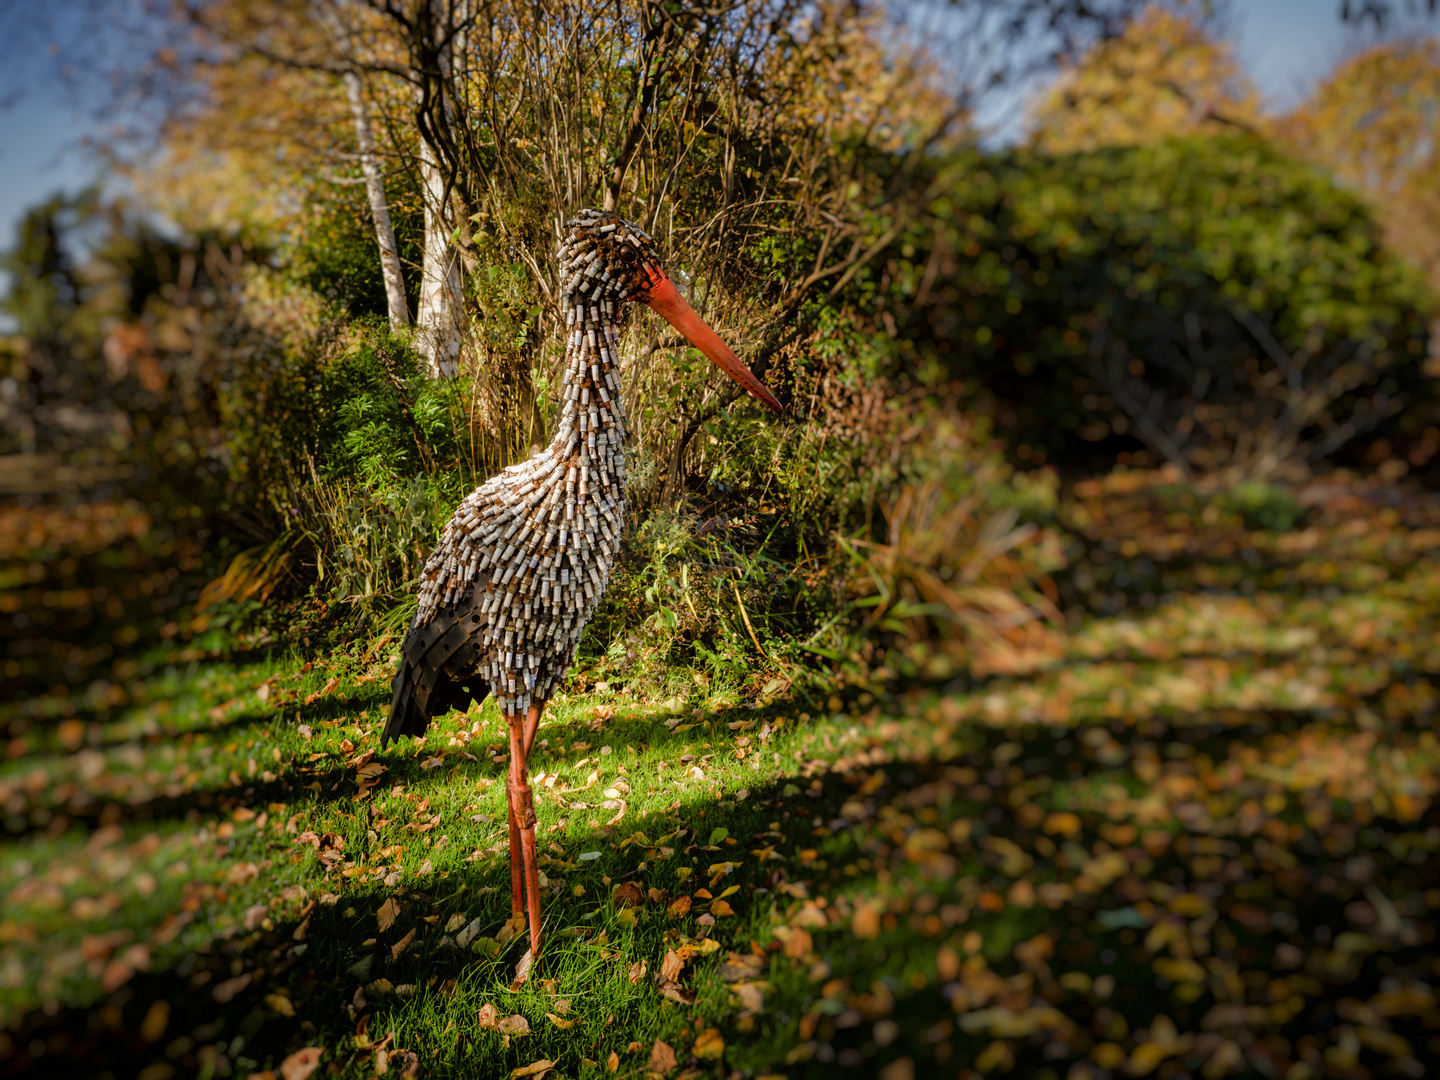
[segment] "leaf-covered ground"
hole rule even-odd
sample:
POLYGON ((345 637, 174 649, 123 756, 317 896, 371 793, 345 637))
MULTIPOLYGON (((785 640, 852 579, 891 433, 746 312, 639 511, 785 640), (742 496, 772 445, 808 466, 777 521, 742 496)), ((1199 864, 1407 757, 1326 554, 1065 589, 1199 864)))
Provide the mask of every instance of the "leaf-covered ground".
POLYGON ((394 641, 308 663, 196 664, 130 689, 135 704, 77 751, 33 734, 0 768, 5 844, 0 860, 0 1070, 6 1075, 127 1077, 309 1075, 304 1048, 319 1048, 317 1076, 833 1076, 1207 1077, 1425 1077, 1440 1058, 1440 953, 1434 941, 1440 898, 1440 752, 1433 727, 1440 700, 1440 507, 1353 485, 1307 488, 1294 507, 1227 507, 1151 478, 1122 475, 1082 487, 1063 512, 1078 554, 1062 591, 1095 614, 1078 624, 1059 663, 969 687, 900 686, 882 670, 821 700, 636 702, 607 692, 552 704, 535 754, 548 950, 529 983, 512 985, 525 942, 509 925, 502 729, 492 707, 446 718, 422 744, 376 753, 394 641))

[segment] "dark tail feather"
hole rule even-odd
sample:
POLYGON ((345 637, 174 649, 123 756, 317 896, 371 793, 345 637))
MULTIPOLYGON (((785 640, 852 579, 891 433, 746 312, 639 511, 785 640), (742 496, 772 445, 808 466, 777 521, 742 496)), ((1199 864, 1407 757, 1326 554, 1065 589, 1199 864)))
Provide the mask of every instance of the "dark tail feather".
POLYGON ((424 627, 412 627, 405 639, 397 672, 392 682, 393 692, 389 718, 382 735, 382 749, 404 735, 423 737, 431 718, 441 716, 453 708, 467 708, 471 701, 482 702, 489 692, 489 687, 474 671, 480 643, 480 625, 466 604, 458 611, 440 613, 424 627))

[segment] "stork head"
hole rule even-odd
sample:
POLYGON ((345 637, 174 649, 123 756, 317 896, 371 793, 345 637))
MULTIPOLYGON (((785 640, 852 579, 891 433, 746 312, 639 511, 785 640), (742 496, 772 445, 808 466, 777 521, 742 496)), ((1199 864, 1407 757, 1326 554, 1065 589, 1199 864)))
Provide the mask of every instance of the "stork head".
POLYGON ((643 230, 610 211, 583 210, 568 224, 569 234, 559 250, 561 304, 567 308, 598 308, 606 314, 616 313, 624 301, 642 302, 665 318, 681 335, 750 394, 778 414, 783 408, 779 402, 704 320, 690 306, 665 271, 658 248, 643 230))

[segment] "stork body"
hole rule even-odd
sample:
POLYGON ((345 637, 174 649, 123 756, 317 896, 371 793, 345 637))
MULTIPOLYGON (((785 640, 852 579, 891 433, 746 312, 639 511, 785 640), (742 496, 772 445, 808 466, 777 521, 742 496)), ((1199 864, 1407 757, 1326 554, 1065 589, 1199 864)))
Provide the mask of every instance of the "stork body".
POLYGON ((567 337, 561 412, 554 439, 542 453, 487 480, 459 505, 424 569, 417 613, 404 641, 382 747, 402 735, 423 736, 430 719, 493 693, 509 728, 509 805, 513 914, 528 921, 532 960, 540 955, 540 908, 533 796, 528 780, 528 758, 544 706, 568 670, 580 637, 606 587, 618 551, 624 512, 626 422, 621 403, 616 345, 625 300, 646 301, 746 389, 778 412, 780 405, 677 294, 648 235, 613 213, 581 211, 559 251, 561 296, 567 337))

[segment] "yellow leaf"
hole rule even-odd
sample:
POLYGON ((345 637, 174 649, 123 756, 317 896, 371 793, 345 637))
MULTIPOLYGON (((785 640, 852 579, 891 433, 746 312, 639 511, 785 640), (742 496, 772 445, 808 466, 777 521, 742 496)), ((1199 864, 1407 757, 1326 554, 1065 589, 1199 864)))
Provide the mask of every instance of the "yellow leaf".
POLYGON ((707 1060, 717 1060, 723 1055, 725 1043, 717 1029, 709 1028, 700 1033, 692 1049, 692 1053, 697 1057, 707 1060))
POLYGON ((554 1068, 554 1062, 547 1059, 540 1059, 528 1065, 514 1069, 509 1073, 512 1078, 535 1076, 542 1076, 554 1068))

